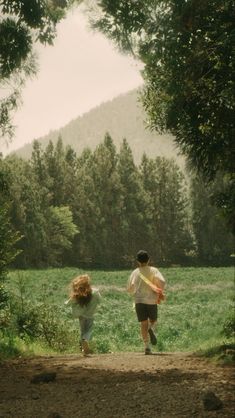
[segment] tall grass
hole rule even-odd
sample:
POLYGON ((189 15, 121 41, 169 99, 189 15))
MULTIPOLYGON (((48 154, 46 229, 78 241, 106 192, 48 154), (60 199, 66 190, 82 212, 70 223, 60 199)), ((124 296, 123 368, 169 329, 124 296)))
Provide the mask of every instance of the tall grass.
MULTIPOLYGON (((233 307, 234 297, 233 268, 228 267, 224 268, 164 268, 160 269, 167 281, 166 293, 168 298, 159 307, 157 351, 192 351, 205 350, 218 345, 224 344, 229 341, 222 332, 223 326, 233 307)), ((97 271, 85 271, 91 276, 93 285, 99 288, 102 296, 102 301, 95 318, 92 344, 95 351, 100 352, 139 351, 143 349, 139 331, 139 327, 133 307, 132 298, 126 293, 126 283, 131 271, 97 271)), ((63 328, 64 332, 60 336, 62 343, 62 350, 73 353, 78 351, 79 329, 77 321, 72 319, 70 309, 64 303, 68 296, 70 280, 76 275, 84 273, 84 270, 69 268, 57 269, 17 271, 10 272, 7 283, 8 290, 17 298, 21 298, 22 303, 30 302, 31 306, 46 307, 57 315, 53 317, 53 321, 58 320, 57 329, 63 328), (67 344, 63 343, 63 339, 68 338, 67 344)), ((15 343, 20 351, 26 350, 38 353, 47 352, 51 350, 58 351, 54 346, 49 349, 45 343, 36 338, 32 339, 23 338, 24 343, 19 343, 19 337, 16 337, 15 343)))

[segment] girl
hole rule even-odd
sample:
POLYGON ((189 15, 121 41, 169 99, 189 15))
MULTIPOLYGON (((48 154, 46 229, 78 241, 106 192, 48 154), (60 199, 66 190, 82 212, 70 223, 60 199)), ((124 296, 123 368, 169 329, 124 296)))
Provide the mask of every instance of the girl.
POLYGON ((98 289, 92 288, 90 283, 91 281, 89 275, 85 274, 77 277, 72 280, 71 285, 70 299, 65 303, 70 305, 72 309, 72 313, 73 317, 79 319, 81 340, 80 345, 82 352, 85 356, 89 355, 91 352, 89 345, 89 342, 91 338, 92 329, 94 320, 94 315, 100 302, 101 297, 98 289))

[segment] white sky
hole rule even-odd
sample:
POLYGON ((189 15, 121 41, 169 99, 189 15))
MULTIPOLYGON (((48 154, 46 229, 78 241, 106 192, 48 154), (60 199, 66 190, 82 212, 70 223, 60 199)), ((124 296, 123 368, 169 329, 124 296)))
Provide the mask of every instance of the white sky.
POLYGON ((57 26, 57 35, 53 46, 38 46, 39 68, 36 78, 28 80, 22 94, 22 105, 15 115, 13 123, 17 126, 13 140, 6 150, 3 145, 1 151, 7 153, 35 139, 46 134, 51 130, 59 128, 103 102, 111 99, 138 86, 143 82, 140 73, 140 64, 128 57, 120 54, 114 47, 112 43, 99 33, 95 33, 90 30, 86 19, 78 8, 69 13, 66 19, 57 26))

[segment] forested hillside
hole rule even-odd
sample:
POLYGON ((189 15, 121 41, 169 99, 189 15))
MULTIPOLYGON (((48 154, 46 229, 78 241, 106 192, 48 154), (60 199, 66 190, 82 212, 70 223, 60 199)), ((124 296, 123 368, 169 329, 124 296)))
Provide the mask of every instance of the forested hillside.
MULTIPOLYGON (((173 142, 172 136, 154 133, 147 129, 145 122, 146 115, 138 99, 138 90, 133 90, 99 106, 74 120, 59 130, 53 131, 46 136, 38 139, 44 148, 47 146, 50 140, 55 143, 60 135, 65 145, 71 145, 77 154, 81 153, 86 146, 93 150, 103 139, 106 132, 109 132, 114 141, 115 145, 119 146, 125 137, 132 148, 135 161, 140 162, 141 157, 144 152, 148 155, 153 156, 175 157, 180 165, 182 166, 184 159, 176 154, 179 152, 173 142)), ((26 145, 17 151, 17 155, 26 158, 30 158, 32 150, 32 143, 26 145)), ((66 106, 63 102, 61 105, 66 106)))

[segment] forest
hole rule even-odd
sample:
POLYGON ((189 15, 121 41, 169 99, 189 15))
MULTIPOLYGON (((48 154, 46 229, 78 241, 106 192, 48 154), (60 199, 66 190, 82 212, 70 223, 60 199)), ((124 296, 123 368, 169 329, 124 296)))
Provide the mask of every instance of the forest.
MULTIPOLYGON (((145 124, 156 137, 160 134, 172 138, 187 163, 184 170, 171 154, 156 156, 149 141, 149 154, 142 152, 140 160, 135 158, 135 145, 121 131, 122 124, 115 116, 116 131, 94 123, 96 112, 89 115, 88 129, 80 119, 64 128, 55 140, 52 133, 45 146, 35 140, 27 160, 15 154, 0 158, 0 354, 7 357, 31 352, 39 353, 49 349, 58 352, 69 350, 76 352, 78 337, 63 301, 68 297, 68 283, 77 272, 89 271, 105 296, 98 320, 95 348, 99 353, 139 349, 139 334, 134 331, 134 315, 125 290, 127 277, 134 264, 136 252, 141 248, 148 251, 154 264, 161 267, 169 285, 167 300, 161 311, 164 324, 160 331, 159 351, 176 350, 206 350, 226 356, 234 353, 234 337, 233 290, 235 178, 234 174, 235 98, 234 0, 183 1, 137 0, 31 0, 1 0, 0 5, 0 86, 4 93, 0 101, 0 138, 4 143, 14 138, 15 129, 13 117, 20 105, 25 82, 37 74, 36 43, 52 45, 57 33, 57 25, 65 16, 70 7, 90 3, 87 13, 91 27, 106 36, 118 50, 135 58, 142 64, 143 88, 138 96, 146 115, 145 124), (89 136, 81 133, 92 131, 91 126, 101 137, 98 142, 89 143, 89 136), (71 139, 72 125, 80 126, 71 139)), ((136 141, 146 144, 144 132, 140 134, 136 141)), ((130 114, 121 105, 126 121, 130 121, 130 114)), ((103 120, 108 119, 103 107, 103 120)), ((191 373, 186 382, 193 381, 191 373)))
MULTIPOLYGON (((174 161, 163 156, 155 157, 143 154, 140 162, 133 159, 133 151, 125 139, 118 151, 114 145, 113 134, 106 134, 95 148, 82 150, 78 154, 62 135, 56 143, 49 140, 45 150, 35 141, 31 157, 26 161, 14 155, 0 159, 0 275, 2 279, 10 266, 19 268, 61 266, 127 267, 133 258, 137 248, 144 246, 158 265, 230 265, 233 259, 235 183, 234 178, 234 111, 235 107, 234 86, 234 0, 201 2, 190 1, 172 2, 119 0, 83 1, 33 1, 29 3, 22 0, 1 2, 1 13, 0 82, 6 93, 0 103, 0 135, 6 141, 14 136, 13 112, 17 110, 26 80, 36 74, 35 43, 50 44, 55 40, 57 23, 65 17, 68 8, 81 3, 88 7, 86 12, 92 28, 104 34, 119 50, 132 56, 143 64, 143 90, 140 94, 140 100, 147 115, 146 124, 154 132, 171 135, 185 157, 190 174, 184 174, 174 161)), ((88 145, 84 137, 83 144, 88 145)))
POLYGON ((146 248, 151 255, 152 262, 165 266, 232 265, 233 238, 220 210, 211 203, 210 197, 218 185, 219 179, 207 188, 199 176, 185 175, 174 160, 163 157, 151 158, 144 153, 138 166, 134 161, 133 154, 128 142, 124 139, 118 151, 111 136, 107 132, 102 143, 93 150, 87 148, 78 156, 70 145, 64 146, 61 136, 54 145, 51 140, 44 150, 39 141, 34 141, 32 156, 28 161, 14 155, 10 155, 0 160, 0 172, 4 175, 2 185, 2 206, 8 214, 7 222, 1 222, 2 234, 5 226, 5 235, 16 241, 15 252, 16 257, 11 265, 18 268, 35 268, 73 266, 96 268, 128 268, 132 265, 135 255, 139 248, 146 248))

